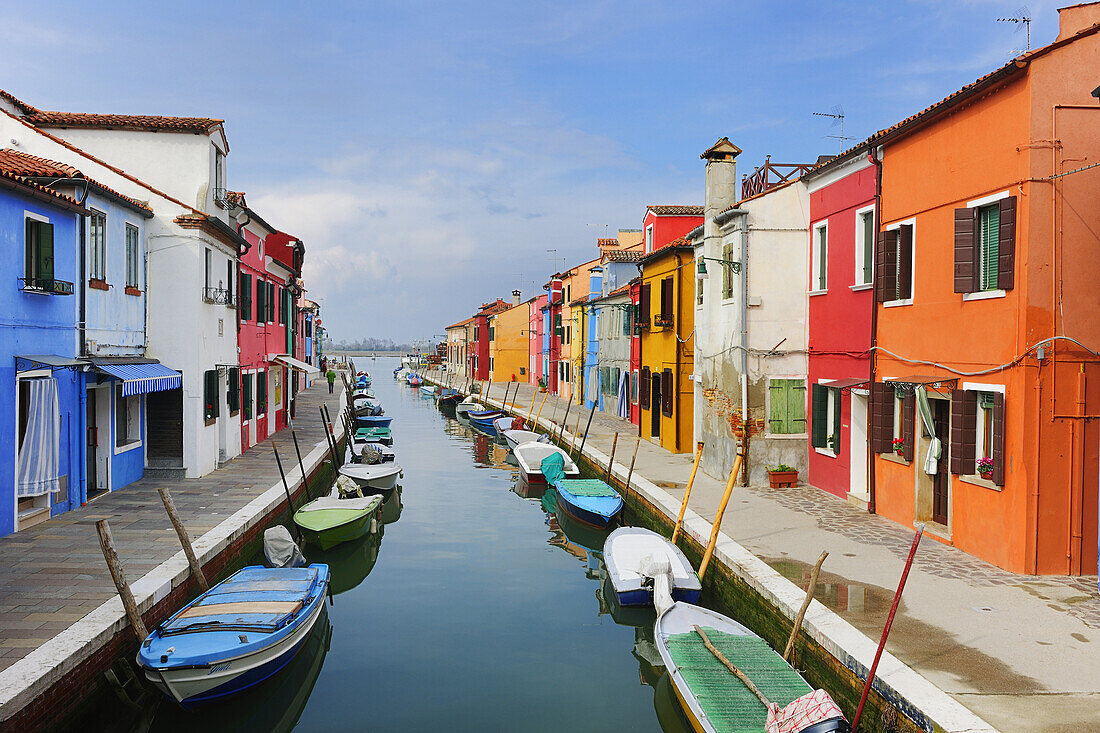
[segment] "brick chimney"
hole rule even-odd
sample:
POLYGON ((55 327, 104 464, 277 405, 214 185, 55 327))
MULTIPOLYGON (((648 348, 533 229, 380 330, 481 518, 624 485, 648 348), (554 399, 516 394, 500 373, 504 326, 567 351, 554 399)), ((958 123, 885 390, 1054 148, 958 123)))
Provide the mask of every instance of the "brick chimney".
POLYGON ((1059 33, 1056 42, 1077 34, 1095 24, 1100 23, 1100 2, 1088 2, 1058 9, 1059 17, 1059 33))
POLYGON ((736 169, 735 159, 742 151, 730 142, 727 137, 723 137, 699 157, 706 160, 705 180, 704 227, 704 243, 711 238, 719 236, 718 226, 713 223, 713 218, 735 203, 737 196, 736 169))

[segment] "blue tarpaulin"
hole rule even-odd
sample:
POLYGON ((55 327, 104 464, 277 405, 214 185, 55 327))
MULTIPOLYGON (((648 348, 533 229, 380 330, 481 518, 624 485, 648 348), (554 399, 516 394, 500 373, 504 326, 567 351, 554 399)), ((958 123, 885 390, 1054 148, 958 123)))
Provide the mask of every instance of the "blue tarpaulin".
POLYGON ((128 396, 152 392, 169 390, 181 387, 182 381, 182 375, 178 372, 158 363, 142 363, 138 364, 96 364, 96 370, 119 379, 123 381, 123 396, 128 396))

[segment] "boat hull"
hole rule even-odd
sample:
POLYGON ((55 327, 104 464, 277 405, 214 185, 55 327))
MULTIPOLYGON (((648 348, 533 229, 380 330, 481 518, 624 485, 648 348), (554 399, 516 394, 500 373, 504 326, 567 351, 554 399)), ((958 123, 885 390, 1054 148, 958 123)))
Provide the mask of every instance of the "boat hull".
POLYGON ((361 489, 373 491, 387 491, 392 490, 396 487, 398 479, 401 473, 401 468, 395 463, 381 463, 372 465, 362 464, 354 464, 341 467, 339 473, 355 482, 361 489))
POLYGON ((302 534, 303 541, 307 542, 319 547, 322 551, 326 551, 342 543, 357 539, 369 533, 373 513, 367 513, 344 524, 321 530, 308 529, 300 527, 302 534))
POLYGON ((612 525, 618 518, 621 508, 609 515, 599 513, 578 505, 565 496, 565 492, 558 490, 558 508, 573 519, 585 525, 599 529, 604 529, 612 525))
POLYGON ((653 604, 653 590, 647 579, 637 571, 645 557, 668 559, 672 573, 671 594, 674 601, 682 601, 693 604, 698 601, 701 591, 701 584, 691 564, 678 548, 662 536, 641 527, 622 527, 611 533, 604 544, 603 553, 606 562, 609 582, 619 604, 623 606, 648 606, 653 604))

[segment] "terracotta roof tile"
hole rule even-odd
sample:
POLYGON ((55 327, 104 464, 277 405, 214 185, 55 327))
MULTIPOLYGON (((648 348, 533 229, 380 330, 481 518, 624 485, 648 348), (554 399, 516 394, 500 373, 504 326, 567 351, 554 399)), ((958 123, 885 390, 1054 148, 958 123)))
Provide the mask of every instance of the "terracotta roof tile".
POLYGON ((226 190, 226 202, 232 206, 238 206, 241 208, 247 208, 247 204, 245 200, 245 192, 240 192, 230 191, 226 190))
POLYGON ((83 212, 83 207, 72 197, 53 190, 37 183, 30 178, 6 170, 0 161, 0 178, 17 183, 23 187, 43 196, 48 196, 55 199, 66 205, 66 208, 78 209, 83 212))
POLYGON ((597 238, 597 246, 602 247, 608 246, 611 247, 617 247, 619 243, 617 238, 597 238))
POLYGON ((610 262, 629 263, 638 262, 643 258, 644 254, 640 249, 625 250, 610 251, 605 254, 606 259, 610 262))
POLYGON ((86 180, 92 187, 119 199, 133 207, 152 214, 152 209, 145 203, 124 195, 107 186, 87 177, 78 169, 73 166, 8 148, 0 150, 0 167, 9 172, 30 178, 74 178, 86 180))
POLYGON ((25 120, 38 127, 94 127, 145 130, 191 132, 208 132, 225 121, 219 119, 196 117, 182 117, 147 115, 133 115, 82 113, 37 110, 25 114, 25 120))
POLYGON ((646 209, 659 216, 702 216, 704 208, 702 205, 647 205, 646 209))
POLYGON ((17 108, 24 114, 40 112, 37 109, 23 102, 4 90, 0 89, 0 99, 4 99, 17 108))

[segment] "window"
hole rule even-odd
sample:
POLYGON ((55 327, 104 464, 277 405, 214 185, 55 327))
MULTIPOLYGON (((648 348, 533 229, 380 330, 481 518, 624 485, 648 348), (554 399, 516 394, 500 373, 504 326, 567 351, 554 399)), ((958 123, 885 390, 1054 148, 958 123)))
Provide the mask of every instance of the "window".
POLYGON ((876 245, 875 288, 877 302, 888 303, 898 301, 910 301, 913 296, 913 224, 903 224, 895 228, 881 233, 876 245))
POLYGON ((827 248, 828 244, 827 229, 827 223, 823 222, 813 228, 811 284, 811 291, 827 291, 827 259, 828 255, 827 248))
POLYGON ((671 369, 665 368, 661 374, 661 398, 662 402, 661 409, 663 415, 670 417, 673 415, 674 397, 673 375, 671 369))
POLYGON ((256 373, 256 385, 257 389, 256 412, 257 416, 266 414, 268 405, 267 371, 260 371, 256 373))
POLYGON ((600 392, 604 394, 608 394, 610 387, 610 367, 599 367, 600 392))
POLYGON ((564 339, 564 331, 562 325, 562 317, 560 313, 554 315, 554 332, 556 336, 560 339, 564 339))
POLYGON ((248 420, 252 418, 253 414, 253 374, 244 374, 242 377, 242 395, 243 419, 248 420))
POLYGON ((89 258, 88 266, 89 278, 102 281, 106 280, 106 214, 91 209, 88 218, 88 236, 89 258))
POLYGON ((208 425, 213 422, 219 416, 220 401, 218 396, 219 386, 218 371, 216 369, 204 371, 204 418, 208 425))
POLYGON ((241 321, 247 321, 251 319, 252 307, 252 276, 247 273, 243 272, 240 274, 239 291, 239 304, 238 313, 241 321))
POLYGON ((231 416, 238 414, 240 407, 240 372, 239 368, 233 367, 228 370, 227 406, 231 416))
POLYGON ((703 305, 703 286, 704 281, 701 275, 700 276, 697 271, 696 278, 696 305, 703 305))
POLYGON ((140 395, 123 396, 123 383, 117 382, 115 386, 115 437, 116 447, 122 447, 140 441, 141 430, 140 421, 140 395))
POLYGON ((653 225, 646 226, 645 235, 645 252, 649 253, 653 251, 653 225))
POLYGON ((856 244, 855 248, 856 260, 855 265, 856 269, 855 278, 856 285, 870 285, 873 281, 873 271, 875 235, 874 208, 856 212, 856 244))
POLYGON ((212 279, 213 275, 212 268, 212 251, 209 249, 204 249, 204 282, 205 292, 209 293, 209 291, 212 286, 212 279))
POLYGON ((1005 486, 1005 458, 1004 443, 1005 421, 1005 395, 997 391, 977 389, 969 385, 964 385, 964 389, 953 391, 951 399, 951 424, 949 458, 950 471, 955 474, 967 476, 979 474, 977 459, 986 458, 992 459, 992 482, 997 486, 1005 486))
MULTIPOLYGON (((308 318, 304 322, 304 326, 303 331, 304 337, 308 339, 312 337, 312 320, 308 318)), ((457 347, 453 348, 457 354, 457 347)))
POLYGON ((137 227, 131 224, 127 223, 125 229, 126 271, 125 284, 126 287, 140 289, 139 266, 140 257, 139 248, 139 231, 137 227))
POLYGON ((632 404, 638 404, 639 400, 639 375, 638 370, 633 370, 630 376, 630 392, 632 404))
POLYGON ((214 186, 216 199, 220 199, 224 200, 225 194, 225 186, 224 173, 225 157, 219 149, 215 148, 214 186))
POLYGON ((633 309, 621 310, 623 326, 623 335, 628 336, 632 334, 633 309))
POLYGON ((639 294, 638 315, 636 321, 641 328, 648 329, 650 324, 651 308, 651 283, 645 283, 640 286, 639 294))
POLYGON ((276 287, 274 283, 267 283, 267 294, 266 298, 267 314, 266 321, 270 323, 274 323, 276 318, 276 287))
POLYGON ((772 434, 804 434, 806 430, 805 407, 805 381, 801 379, 770 379, 769 384, 769 423, 768 432, 772 434))
POLYGON ((278 300, 278 320, 280 324, 286 324, 287 319, 286 296, 286 292, 284 288, 277 288, 278 300))
POLYGON ((659 321, 659 325, 674 326, 674 283, 672 277, 667 277, 662 279, 660 284, 661 290, 661 296, 659 321))
MULTIPOLYGON (((733 297, 733 271, 731 266, 722 262, 722 295, 723 299, 729 299, 733 297)), ((723 244, 722 254, 722 258, 728 262, 733 260, 733 242, 723 244)))
POLYGON ((825 451, 836 457, 839 453, 841 430, 841 389, 829 387, 821 384, 814 384, 812 390, 811 418, 812 422, 811 433, 811 443, 814 447, 825 451))
POLYGON ((963 294, 1012 289, 1014 284, 1014 270, 1016 197, 998 193, 991 202, 989 198, 969 203, 968 208, 955 209, 954 248, 954 292, 963 294))
POLYGON ((46 289, 49 282, 51 289, 54 276, 53 224, 28 217, 25 221, 25 276, 27 280, 26 287, 46 289))
POLYGON ((255 319, 258 324, 264 323, 266 319, 267 308, 266 303, 267 287, 265 282, 257 276, 255 284, 256 286, 256 312, 255 319))
POLYGON ((650 369, 647 367, 642 367, 640 373, 640 383, 639 404, 642 409, 650 409, 650 394, 651 388, 650 369))
POLYGON ((236 274, 236 264, 233 259, 228 259, 227 262, 226 295, 226 304, 234 304, 233 293, 233 288, 234 284, 237 279, 236 274))

